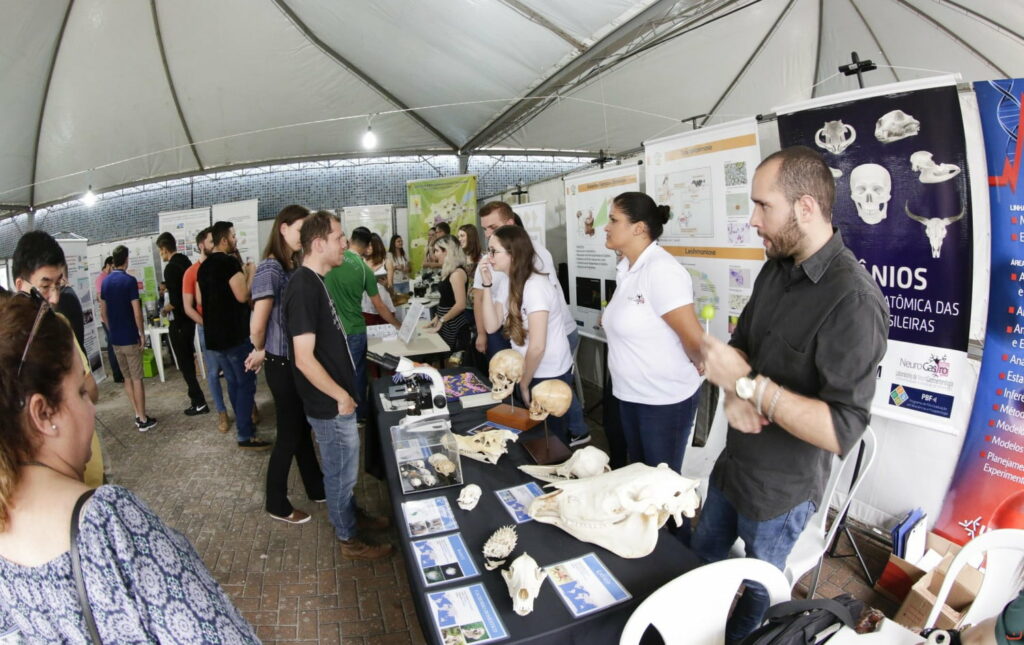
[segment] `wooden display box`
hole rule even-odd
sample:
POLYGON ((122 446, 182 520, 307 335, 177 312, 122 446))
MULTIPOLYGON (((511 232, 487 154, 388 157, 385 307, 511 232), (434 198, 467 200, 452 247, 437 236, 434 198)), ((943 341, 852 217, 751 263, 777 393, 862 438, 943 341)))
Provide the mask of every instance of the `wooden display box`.
POLYGON ((524 408, 516 407, 506 404, 501 404, 486 411, 486 417, 488 421, 513 428, 522 431, 528 430, 543 422, 534 420, 529 417, 528 409, 524 408))

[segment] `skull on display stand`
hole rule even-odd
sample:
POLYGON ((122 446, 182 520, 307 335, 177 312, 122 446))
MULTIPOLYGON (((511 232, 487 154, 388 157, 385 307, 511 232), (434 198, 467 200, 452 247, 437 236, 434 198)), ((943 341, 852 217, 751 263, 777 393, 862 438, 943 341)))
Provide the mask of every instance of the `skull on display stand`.
POLYGON ((524 360, 522 355, 512 349, 506 349, 498 352, 492 357, 489 363, 489 377, 492 384, 492 397, 496 400, 500 400, 510 395, 522 377, 524 360))
POLYGON ((875 137, 878 141, 884 143, 891 143, 918 134, 920 130, 920 121, 900 110, 894 110, 887 113, 876 121, 875 137))
POLYGON ((550 414, 560 418, 567 412, 572 401, 572 391, 569 385, 559 379, 550 379, 539 383, 531 389, 531 404, 529 412, 530 418, 534 420, 545 420, 550 414))
POLYGON ((482 493, 480 486, 473 484, 467 484, 460 492, 457 502, 459 507, 463 510, 470 511, 474 509, 478 503, 482 493))
POLYGON ((815 135, 815 142, 817 146, 824 149, 833 154, 840 154, 856 140, 856 130, 850 124, 845 124, 840 120, 825 122, 824 126, 817 131, 815 135))
POLYGON ((859 217, 866 223, 872 225, 877 224, 887 217, 887 205, 891 198, 891 190, 892 186, 891 177, 887 169, 877 164, 868 164, 858 165, 850 174, 851 197, 856 206, 859 217))
POLYGON ((513 610, 520 616, 526 616, 533 611, 534 601, 544 580, 547 576, 547 572, 539 567, 533 558, 524 552, 513 561, 509 569, 503 570, 501 572, 513 602, 513 610))

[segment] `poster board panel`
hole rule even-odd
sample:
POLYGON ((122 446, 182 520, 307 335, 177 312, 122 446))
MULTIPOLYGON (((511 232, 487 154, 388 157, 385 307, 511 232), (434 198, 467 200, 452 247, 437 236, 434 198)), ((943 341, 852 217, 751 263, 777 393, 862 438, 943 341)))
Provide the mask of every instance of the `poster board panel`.
POLYGON ((523 223, 524 228, 528 233, 534 245, 542 247, 546 247, 547 203, 545 200, 521 204, 516 204, 512 206, 515 213, 519 215, 523 223))
POLYGON ((195 241, 197 234, 204 229, 210 226, 210 207, 193 209, 162 212, 158 213, 159 232, 170 232, 174 237, 177 244, 177 252, 184 254, 193 264, 199 260, 199 253, 195 241))
POLYGON ((259 201, 255 199, 214 205, 211 209, 211 222, 224 221, 233 222, 237 245, 243 264, 250 262, 258 263, 261 256, 262 247, 259 232, 258 215, 259 201))
POLYGON ((355 206, 342 208, 342 221, 343 229, 348 235, 354 228, 362 226, 379 235, 386 249, 394 230, 393 220, 394 214, 394 207, 390 204, 384 205, 355 206))
POLYGON ((454 232, 463 224, 476 224, 476 199, 477 179, 474 174, 422 180, 407 181, 408 215, 408 238, 406 242, 406 248, 409 255, 412 273, 417 274, 422 267, 426 251, 428 229, 441 221, 447 222, 454 232))

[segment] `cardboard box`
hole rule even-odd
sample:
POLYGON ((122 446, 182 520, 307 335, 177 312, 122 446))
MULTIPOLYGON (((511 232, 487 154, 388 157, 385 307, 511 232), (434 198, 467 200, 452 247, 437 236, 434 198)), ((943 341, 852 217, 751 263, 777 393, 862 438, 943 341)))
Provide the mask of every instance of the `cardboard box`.
MULTIPOLYGON (((941 564, 932 571, 925 574, 914 584, 893 620, 911 629, 918 629, 922 628, 937 599, 937 594, 942 585, 954 556, 954 553, 947 553, 941 564)), ((983 577, 981 572, 970 566, 965 566, 958 575, 942 608, 934 626, 943 629, 950 629, 960 627, 965 614, 976 597, 983 577)))
MULTIPOLYGON (((874 586, 877 592, 895 602, 902 602, 909 594, 913 586, 928 572, 905 560, 891 553, 887 564, 874 586)), ((959 552, 962 546, 931 532, 926 539, 926 550, 934 550, 943 556, 954 555, 959 552)))

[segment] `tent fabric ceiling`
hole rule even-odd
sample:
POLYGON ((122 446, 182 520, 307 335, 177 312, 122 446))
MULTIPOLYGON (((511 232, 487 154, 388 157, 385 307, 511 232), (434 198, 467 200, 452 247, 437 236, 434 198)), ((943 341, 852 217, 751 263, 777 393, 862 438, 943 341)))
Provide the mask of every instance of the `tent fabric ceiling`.
POLYGON ((245 164, 360 154, 359 140, 370 118, 382 146, 375 154, 448 153, 504 149, 590 152, 635 150, 644 140, 692 128, 683 118, 699 115, 698 125, 766 112, 773 106, 856 88, 856 79, 835 75, 853 50, 881 66, 865 78, 872 85, 956 71, 967 81, 1024 75, 1024 0, 621 0, 395 0, 373 3, 350 0, 48 0, 44 2, 0 1, 0 86, 5 87, 0 133, 0 211, 43 205, 79 195, 90 185, 98 190, 245 164))

